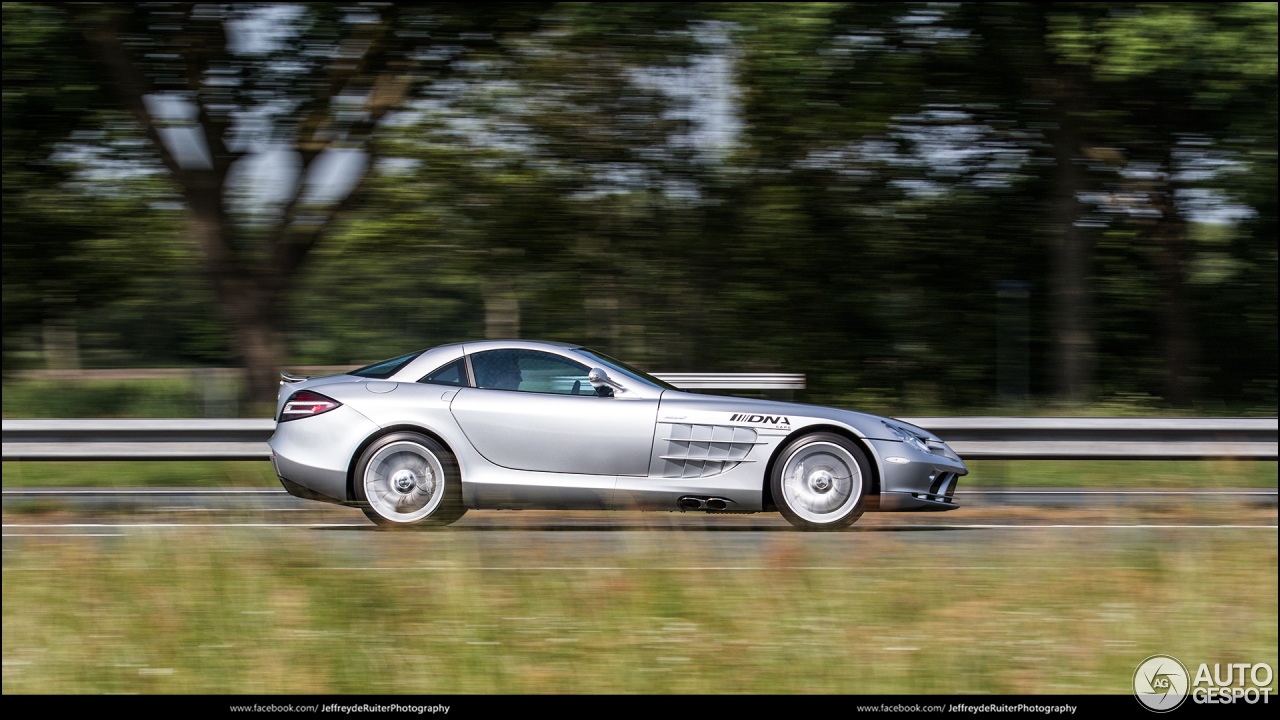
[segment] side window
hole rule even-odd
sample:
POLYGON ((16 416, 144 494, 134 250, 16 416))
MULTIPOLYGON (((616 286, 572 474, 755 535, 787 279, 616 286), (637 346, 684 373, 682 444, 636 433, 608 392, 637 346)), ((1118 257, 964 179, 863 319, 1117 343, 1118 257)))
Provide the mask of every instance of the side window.
POLYGON ((566 358, 543 352, 527 350, 492 350, 473 354, 471 358, 477 386, 483 388, 572 395, 597 395, 589 381, 587 367, 566 358))
POLYGON ((414 353, 407 354, 348 372, 346 374, 374 379, 384 379, 389 378, 425 351, 419 351, 414 353))
POLYGON ((418 381, 422 383, 437 384, 461 387, 466 387, 468 384, 464 358, 459 358, 433 371, 418 381))

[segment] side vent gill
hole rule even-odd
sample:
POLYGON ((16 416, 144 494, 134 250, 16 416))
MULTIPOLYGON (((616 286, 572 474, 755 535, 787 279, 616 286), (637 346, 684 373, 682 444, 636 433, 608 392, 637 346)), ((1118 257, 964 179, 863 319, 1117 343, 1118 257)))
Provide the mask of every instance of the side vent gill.
POLYGON ((662 423, 657 426, 659 456, 662 462, 662 473, 664 478, 696 478, 721 474, 745 462, 756 462, 747 457, 756 444, 768 444, 758 440, 756 432, 751 428, 727 426, 694 424, 670 424, 662 423))

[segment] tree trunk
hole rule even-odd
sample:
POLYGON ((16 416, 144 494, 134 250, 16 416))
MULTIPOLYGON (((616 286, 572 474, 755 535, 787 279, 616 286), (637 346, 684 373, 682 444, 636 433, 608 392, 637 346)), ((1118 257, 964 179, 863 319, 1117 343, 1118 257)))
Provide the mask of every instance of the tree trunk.
MULTIPOLYGON (((1160 306, 1163 366, 1163 392, 1165 400, 1175 406, 1187 406, 1192 398, 1192 368, 1194 360, 1193 331, 1187 294, 1185 266, 1186 225, 1173 201, 1174 187, 1168 186, 1163 194, 1166 201, 1158 204, 1162 214, 1154 231, 1155 249, 1155 263, 1162 293, 1160 306)), ((1174 173, 1170 164, 1169 176, 1174 173)))
POLYGON ((275 302, 258 302, 245 308, 246 312, 236 320, 235 331, 238 349, 246 375, 243 395, 248 405, 247 410, 252 415, 273 415, 279 386, 278 372, 285 355, 281 334, 278 329, 274 310, 275 302))
POLYGON ((485 339, 520 339, 520 304, 513 279, 505 276, 487 278, 484 283, 485 323, 485 339))
POLYGON ((584 299, 583 315, 586 325, 583 329, 583 336, 594 346, 610 354, 621 355, 622 351, 619 345, 622 338, 622 327, 620 311, 621 303, 619 298, 617 285, 611 278, 595 277, 586 282, 587 293, 584 299))
POLYGON ((54 315, 46 318, 43 323, 42 336, 45 365, 48 369, 76 370, 80 369, 80 363, 78 347, 78 336, 74 317, 67 318, 54 315))
POLYGON ((1078 195, 1084 188, 1084 170, 1076 162, 1081 146, 1077 127, 1070 113, 1069 91, 1062 90, 1056 99, 1058 128, 1053 138, 1056 169, 1053 182, 1051 231, 1053 235, 1053 298, 1058 368, 1057 377, 1057 393, 1060 399, 1072 403, 1087 403, 1092 397, 1094 386, 1094 345, 1091 318, 1089 278, 1092 249, 1090 238, 1076 224, 1079 210, 1078 195))
POLYGON ((205 265, 203 275, 210 280, 215 297, 232 328, 236 352, 245 371, 241 408, 248 415, 273 415, 278 389, 277 373, 284 358, 284 347, 278 328, 278 300, 281 284, 269 275, 248 270, 232 256, 231 228, 225 216, 221 188, 212 184, 208 186, 194 185, 184 189, 189 209, 189 233, 201 253, 205 265))

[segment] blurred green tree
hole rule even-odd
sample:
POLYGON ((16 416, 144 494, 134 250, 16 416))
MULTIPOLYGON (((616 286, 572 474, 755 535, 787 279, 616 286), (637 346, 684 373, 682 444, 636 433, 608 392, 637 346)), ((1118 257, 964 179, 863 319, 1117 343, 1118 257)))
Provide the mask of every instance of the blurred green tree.
POLYGON ((203 271, 232 329, 235 349, 248 374, 247 396, 254 405, 265 405, 274 394, 276 370, 286 357, 281 331, 281 301, 309 253, 326 235, 334 218, 362 200, 367 170, 377 159, 370 138, 382 120, 417 90, 444 75, 459 55, 498 50, 495 35, 534 26, 541 6, 323 6, 217 6, 184 3, 128 6, 70 5, 78 26, 120 105, 140 125, 185 201, 188 236, 201 253, 203 271), (233 170, 242 159, 274 147, 292 156, 299 165, 295 177, 258 212, 245 214, 233 201, 233 170))
POLYGON ((1125 223, 1134 233, 1137 253, 1157 290, 1155 313, 1161 352, 1162 396, 1174 405, 1189 405, 1207 361, 1199 348, 1216 347, 1214 355, 1233 363, 1239 344, 1260 349, 1252 362, 1275 368, 1275 316, 1257 309, 1275 307, 1275 236, 1274 232, 1277 20, 1277 5, 1252 3, 1170 3, 1121 8, 1093 4, 1077 11, 1051 11, 1049 42, 1058 66, 1086 77, 1091 89, 1090 146, 1081 149, 1097 164, 1109 165, 1114 173, 1104 203, 1123 213, 1125 223), (1189 282, 1197 253, 1187 212, 1197 202, 1223 205, 1232 200, 1224 185, 1239 192, 1235 201, 1248 199, 1256 214, 1251 228, 1231 248, 1228 255, 1262 274, 1237 278, 1230 286, 1227 307, 1210 293, 1195 297, 1189 282), (1225 328, 1196 321, 1199 311, 1230 318, 1233 306, 1254 310, 1225 328), (1196 337, 1198 329, 1228 342, 1205 347, 1196 337), (1243 183, 1228 178, 1234 174, 1251 178, 1243 183))
POLYGON ((75 313, 124 290, 132 268, 111 260, 110 254, 94 253, 120 217, 113 214, 126 206, 126 215, 139 209, 126 198, 82 198, 69 207, 60 188, 73 179, 72 162, 58 162, 59 143, 66 142, 74 129, 100 123, 101 93, 86 62, 74 54, 48 54, 48 48, 68 45, 75 40, 60 11, 39 5, 12 3, 3 6, 4 69, 3 74, 3 196, 4 230, 3 257, 5 365, 6 373, 14 356, 9 344, 24 326, 44 324, 47 336, 74 329, 75 313))
POLYGON ((576 4, 379 6, 166 4, 5 7, 5 336, 46 317, 75 318, 98 334, 174 353, 158 336, 177 328, 183 358, 209 362, 233 356, 251 370, 250 396, 269 398, 282 359, 320 364, 372 360, 444 341, 513 335, 585 342, 654 370, 791 370, 810 375, 810 400, 917 412, 988 405, 994 397, 998 281, 1028 283, 1032 394, 1079 406, 1099 397, 1162 397, 1177 405, 1216 399, 1264 408, 1276 398, 1275 7, 1262 5, 736 3, 724 4, 576 4), (181 281, 198 270, 208 287, 181 281))

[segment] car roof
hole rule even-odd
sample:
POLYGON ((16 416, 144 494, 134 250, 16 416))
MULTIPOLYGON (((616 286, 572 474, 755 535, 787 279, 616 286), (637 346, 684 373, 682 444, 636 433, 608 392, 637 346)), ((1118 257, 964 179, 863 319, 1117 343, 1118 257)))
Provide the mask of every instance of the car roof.
POLYGON ((486 340, 482 341, 445 344, 421 351, 417 357, 401 368, 388 379, 404 381, 413 381, 434 370, 467 354, 489 350, 506 349, 522 349, 527 350, 560 351, 578 349, 582 345, 550 341, 508 340, 486 340))
POLYGON ((468 342, 463 343, 467 354, 486 350, 501 349, 530 349, 547 348, 574 349, 583 347, 579 344, 549 341, 513 340, 484 340, 486 341, 468 342))

